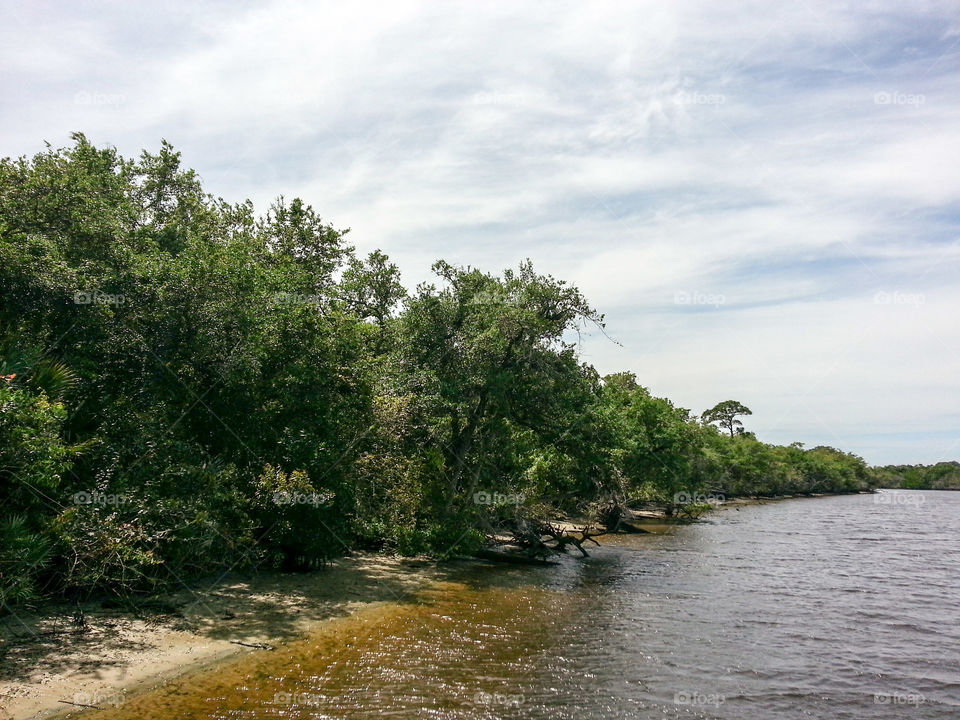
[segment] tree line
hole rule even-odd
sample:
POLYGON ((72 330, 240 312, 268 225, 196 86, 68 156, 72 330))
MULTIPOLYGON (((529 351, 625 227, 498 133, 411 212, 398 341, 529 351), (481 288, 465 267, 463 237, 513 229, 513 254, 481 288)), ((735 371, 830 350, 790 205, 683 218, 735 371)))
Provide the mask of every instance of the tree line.
POLYGON ((830 447, 774 446, 759 441, 741 425, 750 409, 728 400, 698 417, 651 393, 629 371, 604 377, 579 358, 570 334, 604 321, 577 288, 524 264, 497 274, 437 261, 433 281, 407 291, 396 265, 380 250, 361 258, 348 241, 348 231, 336 229, 301 200, 278 198, 265 214, 210 196, 170 144, 130 160, 77 134, 70 146, 0 163, 0 606, 7 609, 52 596, 78 598, 97 592, 128 597, 203 574, 255 567, 307 569, 354 548, 446 555, 476 550, 496 528, 519 519, 570 516, 616 517, 625 507, 652 503, 679 514, 710 493, 732 496, 859 491, 871 485, 869 470, 861 458, 830 447))
POLYGON ((954 461, 946 461, 928 465, 890 465, 872 468, 873 483, 878 487, 891 488, 938 490, 960 490, 960 462, 954 461))

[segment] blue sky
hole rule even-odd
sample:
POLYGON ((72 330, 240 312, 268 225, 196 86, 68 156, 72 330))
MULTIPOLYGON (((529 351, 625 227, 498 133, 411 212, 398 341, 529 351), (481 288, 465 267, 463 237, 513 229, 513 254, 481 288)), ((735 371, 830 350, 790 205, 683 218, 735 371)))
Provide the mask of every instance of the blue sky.
POLYGON ((583 337, 583 355, 603 373, 631 369, 649 389, 699 413, 722 399, 736 398, 755 410, 747 425, 766 441, 833 445, 859 453, 873 463, 960 459, 960 6, 953 2, 679 2, 423 3, 385 3, 6 3, 0 12, 0 155, 33 154, 48 142, 64 146, 75 129, 130 156, 169 139, 202 176, 209 191, 235 202, 249 197, 263 211, 275 195, 301 196, 350 236, 361 252, 380 247, 399 263, 410 286, 426 279, 436 258, 496 271, 530 257, 537 269, 575 282, 607 317, 612 343, 596 333, 583 337))

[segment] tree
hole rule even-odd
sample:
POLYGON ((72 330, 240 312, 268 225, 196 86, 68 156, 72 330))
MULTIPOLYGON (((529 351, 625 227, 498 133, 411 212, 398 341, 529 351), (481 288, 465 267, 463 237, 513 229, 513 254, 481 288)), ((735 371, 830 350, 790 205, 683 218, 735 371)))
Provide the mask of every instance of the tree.
MULTIPOLYGON (((151 592, 169 579, 281 561, 289 567, 312 567, 358 544, 410 553, 467 551, 488 536, 511 534, 542 544, 543 530, 560 546, 582 543, 592 532, 575 537, 553 530, 550 518, 593 512, 613 527, 627 501, 671 502, 679 493, 722 488, 736 494, 851 491, 868 486, 864 461, 828 448, 777 448, 744 433, 738 418, 751 410, 729 400, 706 412, 703 425, 666 399, 653 397, 629 371, 604 378, 580 359, 573 338, 585 325, 603 322, 575 287, 534 271, 529 261, 499 275, 437 262, 437 282, 406 293, 397 267, 379 250, 360 260, 338 230, 300 199, 279 199, 259 218, 249 200, 235 205, 209 195, 169 144, 130 161, 111 149, 98 149, 78 133, 71 148, 48 149, 32 158, 0 159, 0 610, 50 594, 151 592)), ((958 482, 958 466, 896 469, 903 484, 958 482)))
POLYGON ((737 429, 744 426, 737 416, 753 415, 749 408, 738 402, 733 400, 728 400, 720 403, 703 413, 702 420, 706 423, 716 423, 721 427, 727 430, 732 438, 737 429))
POLYGON ((419 397, 424 414, 423 424, 433 426, 429 443, 443 454, 445 483, 439 491, 445 515, 468 502, 475 490, 484 489, 495 478, 504 476, 504 457, 522 432, 532 433, 540 443, 567 443, 577 432, 572 426, 594 388, 596 373, 578 363, 573 346, 563 341, 564 334, 587 321, 601 323, 603 318, 592 309, 577 289, 553 278, 536 274, 528 261, 516 271, 507 270, 498 278, 471 268, 459 268, 442 261, 434 264, 434 272, 446 283, 444 288, 422 284, 407 304, 403 320, 401 359, 408 389, 419 397))
POLYGON ((618 470, 625 479, 632 499, 654 500, 668 502, 680 491, 691 493, 698 489, 699 481, 695 477, 693 460, 702 451, 698 425, 691 422, 688 410, 676 407, 667 399, 653 397, 647 389, 639 385, 633 373, 624 372, 605 376, 603 391, 603 403, 606 415, 617 434, 616 454, 618 470))
POLYGON ((396 264, 389 262, 389 257, 377 249, 368 255, 366 261, 355 258, 351 259, 343 275, 340 285, 340 296, 349 310, 362 320, 372 320, 378 328, 376 348, 378 352, 382 352, 386 345, 388 322, 392 319, 395 309, 406 296, 406 291, 400 280, 400 272, 396 264))

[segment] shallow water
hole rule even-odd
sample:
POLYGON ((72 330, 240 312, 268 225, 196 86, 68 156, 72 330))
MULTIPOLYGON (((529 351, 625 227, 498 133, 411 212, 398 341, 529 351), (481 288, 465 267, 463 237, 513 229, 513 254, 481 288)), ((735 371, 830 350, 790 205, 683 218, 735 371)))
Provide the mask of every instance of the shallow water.
POLYGON ((754 718, 760 720, 960 717, 960 493, 893 491, 881 494, 795 500, 717 511, 706 521, 662 535, 621 536, 586 560, 568 559, 553 569, 466 565, 452 567, 449 580, 420 595, 331 622, 315 636, 186 678, 132 699, 117 709, 83 715, 96 720, 195 718, 551 718, 754 718))

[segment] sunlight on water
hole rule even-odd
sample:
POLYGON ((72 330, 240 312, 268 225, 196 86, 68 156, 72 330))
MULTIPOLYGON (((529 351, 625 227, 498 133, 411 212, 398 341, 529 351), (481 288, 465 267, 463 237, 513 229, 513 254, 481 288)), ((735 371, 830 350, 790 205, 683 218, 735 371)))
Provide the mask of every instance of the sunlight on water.
POLYGON ((899 497, 854 496, 792 501, 720 511, 704 523, 682 527, 667 535, 620 536, 585 561, 570 559, 554 568, 513 568, 464 564, 450 569, 450 579, 403 603, 381 605, 326 624, 311 637, 174 681, 112 710, 83 715, 93 720, 167 720, 171 718, 545 718, 717 718, 946 719, 960 718, 960 569, 956 545, 960 522, 960 493, 927 493, 899 497))
POLYGON ((169 683, 165 688, 130 700, 116 710, 93 713, 90 718, 151 720, 165 718, 358 718, 388 716, 409 717, 428 710, 430 717, 450 718, 496 716, 500 708, 522 704, 521 687, 535 680, 533 669, 548 637, 563 630, 565 612, 562 595, 540 588, 509 589, 501 588, 473 589, 461 583, 439 583, 406 604, 377 606, 350 617, 331 621, 310 638, 281 646, 273 652, 254 653, 216 670, 169 683))

